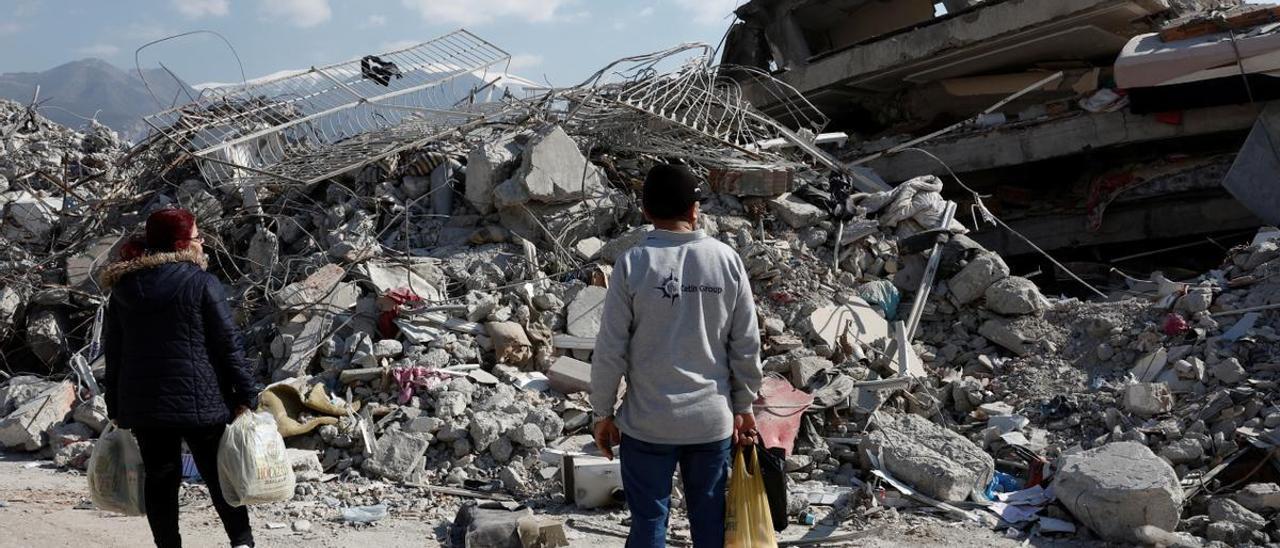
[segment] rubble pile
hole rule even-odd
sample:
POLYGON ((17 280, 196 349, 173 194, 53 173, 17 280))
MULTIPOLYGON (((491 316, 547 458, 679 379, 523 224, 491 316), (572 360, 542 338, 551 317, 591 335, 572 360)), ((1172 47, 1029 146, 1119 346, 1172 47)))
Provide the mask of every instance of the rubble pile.
MULTIPOLYGON (((97 327, 105 298, 92 279, 149 211, 175 203, 196 212, 215 271, 227 282, 248 341, 247 354, 265 385, 261 407, 275 416, 300 478, 295 501, 277 509, 297 530, 329 518, 366 524, 389 514, 445 520, 454 514, 442 497, 519 500, 536 509, 594 508, 592 466, 609 466, 588 458, 590 360, 611 264, 648 231, 636 206, 637 188, 650 165, 683 158, 660 155, 642 143, 592 146, 591 129, 531 106, 520 124, 496 124, 461 132, 314 185, 209 184, 192 160, 151 140, 126 159, 122 144, 96 129, 85 135, 54 126, 28 110, 5 102, 3 174, 12 186, 3 210, 6 261, 0 275, 0 338, 31 355, 8 362, 0 391, 0 446, 51 457, 59 467, 81 468, 106 416, 93 376, 102 370, 97 327), (53 166, 80 179, 65 189, 31 176, 53 166), (106 184, 127 174, 139 192, 117 197, 106 184), (66 240, 87 227, 100 239, 66 240)), ((950 218, 941 179, 927 174, 880 192, 851 188, 846 174, 820 169, 801 151, 750 154, 726 145, 721 160, 687 159, 710 182, 700 227, 742 255, 758 301, 767 383, 756 414, 768 416, 784 397, 805 401, 786 445, 792 517, 810 525, 820 509, 828 526, 888 517, 894 508, 937 507, 954 517, 998 524, 1011 534, 1091 534, 1114 541, 1143 541, 1154 535, 1190 535, 1229 543, 1280 540, 1271 517, 1280 506, 1280 488, 1259 480, 1280 435, 1280 409, 1268 401, 1280 364, 1275 305, 1280 303, 1280 239, 1266 237, 1233 252, 1220 270, 1179 282, 1157 275, 1098 303, 1047 296, 950 218)))

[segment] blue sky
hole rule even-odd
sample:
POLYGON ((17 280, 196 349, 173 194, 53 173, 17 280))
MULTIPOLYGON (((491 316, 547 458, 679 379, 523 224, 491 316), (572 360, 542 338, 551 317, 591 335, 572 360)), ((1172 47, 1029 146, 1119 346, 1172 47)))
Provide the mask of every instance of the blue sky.
MULTIPOLYGON (((422 41, 461 27, 468 29, 513 54, 512 72, 538 82, 548 80, 555 85, 574 85, 614 59, 694 41, 718 44, 731 20, 731 12, 738 0, 123 0, 0 0, 0 72, 39 71, 83 57, 99 57, 123 68, 133 68, 135 49, 148 41, 189 30, 206 29, 222 33, 237 49, 249 79, 281 70, 337 62, 422 41)), ((190 83, 239 81, 239 70, 230 52, 217 38, 201 35, 156 45, 142 52, 143 68, 165 65, 190 83)))

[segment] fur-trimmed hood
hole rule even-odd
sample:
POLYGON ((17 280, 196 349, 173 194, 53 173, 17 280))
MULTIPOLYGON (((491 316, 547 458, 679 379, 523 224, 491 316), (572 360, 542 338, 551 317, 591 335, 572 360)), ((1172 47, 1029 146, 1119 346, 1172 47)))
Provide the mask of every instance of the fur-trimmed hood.
POLYGON ((166 264, 188 262, 196 265, 202 270, 207 269, 207 257, 188 248, 180 251, 148 254, 131 260, 121 261, 108 265, 104 270, 100 277, 102 288, 111 288, 124 276, 133 272, 157 267, 166 264))

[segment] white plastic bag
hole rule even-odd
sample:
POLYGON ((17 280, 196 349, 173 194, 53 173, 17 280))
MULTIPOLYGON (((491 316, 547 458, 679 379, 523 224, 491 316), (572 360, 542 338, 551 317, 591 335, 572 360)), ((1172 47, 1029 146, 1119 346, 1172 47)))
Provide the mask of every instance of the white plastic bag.
POLYGON ((145 475, 139 448, 136 440, 128 430, 119 430, 109 423, 93 448, 88 465, 88 478, 91 500, 99 509, 131 516, 145 515, 144 482, 145 475))
POLYGON ((235 507, 256 504, 285 501, 293 497, 295 486, 295 477, 288 458, 283 438, 278 432, 276 422, 270 414, 246 412, 234 420, 222 436, 218 454, 219 480, 226 502, 235 507))

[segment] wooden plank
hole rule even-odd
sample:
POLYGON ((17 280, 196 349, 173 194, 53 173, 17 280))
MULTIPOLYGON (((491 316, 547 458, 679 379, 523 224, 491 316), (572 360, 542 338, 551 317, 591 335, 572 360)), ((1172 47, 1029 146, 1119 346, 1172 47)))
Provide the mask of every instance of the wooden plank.
POLYGON ((1229 17, 1224 20, 1198 19, 1158 32, 1162 42, 1168 42, 1188 39, 1227 31, 1254 27, 1280 21, 1280 7, 1261 9, 1229 17))

